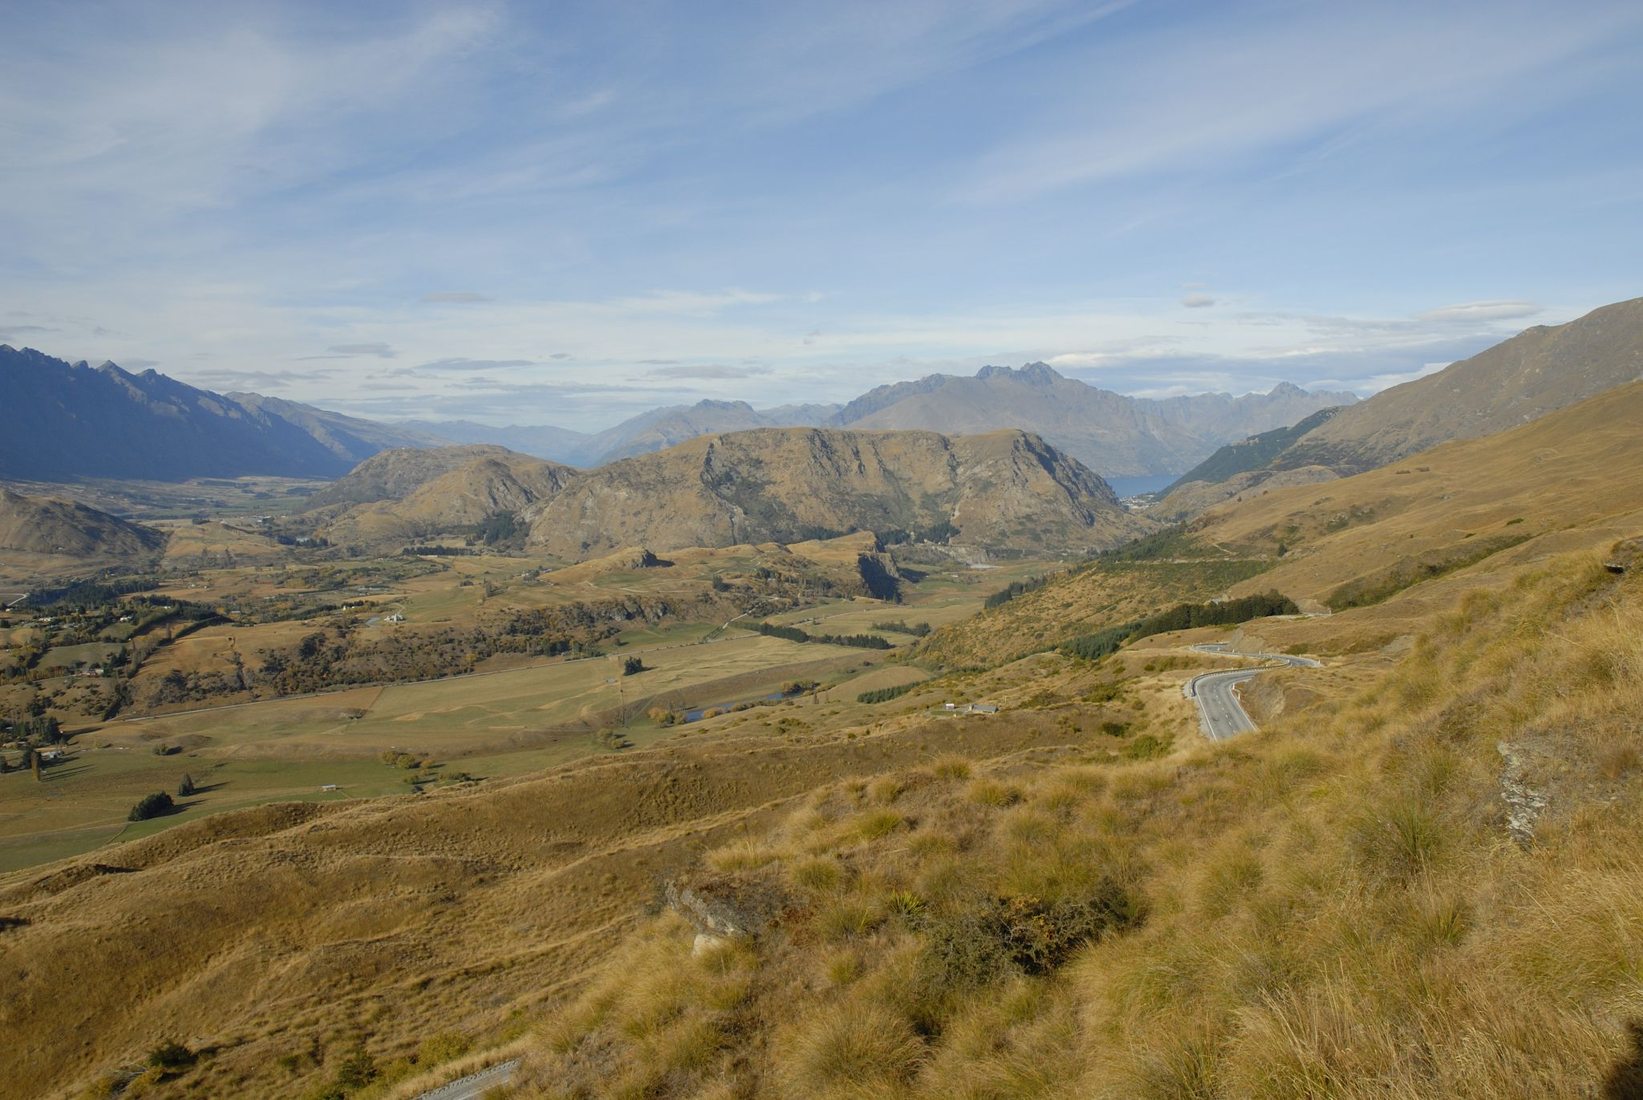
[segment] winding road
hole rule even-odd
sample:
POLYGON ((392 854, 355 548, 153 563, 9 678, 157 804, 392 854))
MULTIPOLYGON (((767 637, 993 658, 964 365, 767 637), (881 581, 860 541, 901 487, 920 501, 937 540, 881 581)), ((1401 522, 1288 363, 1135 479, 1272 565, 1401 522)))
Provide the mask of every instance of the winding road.
MULTIPOLYGON (((1204 673, 1188 681, 1183 690, 1185 696, 1195 701, 1199 711, 1201 728, 1206 737, 1213 741, 1221 741, 1241 733, 1253 732, 1257 727, 1241 704, 1236 689, 1240 685, 1272 667, 1265 666, 1204 673)), ((1227 643, 1208 643, 1192 646, 1196 651, 1270 661, 1277 661, 1290 666, 1316 668, 1323 666, 1315 659, 1282 654, 1256 653, 1237 653, 1228 649, 1227 643)))
POLYGON ((416 1100, 480 1100, 488 1090, 508 1085, 521 1063, 521 1059, 515 1058, 447 1084, 439 1088, 422 1094, 416 1100))

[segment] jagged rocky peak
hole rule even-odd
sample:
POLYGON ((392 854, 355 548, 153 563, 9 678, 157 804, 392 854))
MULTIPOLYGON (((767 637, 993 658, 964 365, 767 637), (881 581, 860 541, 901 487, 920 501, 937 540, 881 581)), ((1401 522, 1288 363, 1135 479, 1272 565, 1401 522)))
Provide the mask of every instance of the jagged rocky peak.
POLYGON ((976 379, 987 380, 992 378, 1015 379, 1034 385, 1050 385, 1065 378, 1043 361, 1036 361, 1025 365, 1018 369, 1005 366, 990 365, 984 366, 977 372, 976 379))

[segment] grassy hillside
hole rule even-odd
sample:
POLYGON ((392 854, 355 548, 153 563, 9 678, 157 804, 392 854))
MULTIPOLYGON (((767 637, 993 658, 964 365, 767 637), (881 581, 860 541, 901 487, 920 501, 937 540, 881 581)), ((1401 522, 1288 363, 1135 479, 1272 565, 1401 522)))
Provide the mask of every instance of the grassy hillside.
POLYGON ((1227 748, 1195 748, 1161 763, 1085 759, 1047 766, 949 761, 819 790, 765 835, 711 852, 702 875, 737 896, 778 895, 785 916, 761 938, 692 951, 693 927, 673 914, 654 922, 613 959, 608 975, 545 1027, 524 1095, 1021 1096, 1111 1097, 1386 1096, 1552 1097, 1631 1094, 1641 1069, 1633 1037, 1643 989, 1643 914, 1635 791, 1643 761, 1643 589, 1580 555, 1519 576, 1500 593, 1473 595, 1433 622, 1413 652, 1365 685, 1227 748))
POLYGON ((1637 424, 1643 423, 1643 383, 1632 383, 1498 435, 1438 447, 1402 463, 1328 484, 1277 489, 1248 501, 1213 510, 1190 525, 1195 537, 1253 554, 1285 554, 1275 569, 1236 592, 1275 587, 1294 597, 1326 602, 1345 585, 1391 586, 1399 573, 1412 581, 1423 575, 1422 563, 1455 562, 1486 546, 1520 559, 1633 534, 1643 502, 1643 449, 1638 446, 1637 424))
POLYGON ((1303 437, 1276 460, 1281 469, 1322 464, 1341 472, 1357 472, 1399 460, 1449 440, 1476 438, 1501 431, 1643 377, 1643 298, 1607 305, 1563 326, 1535 326, 1515 337, 1434 374, 1389 389, 1347 409, 1303 437))
MULTIPOLYGON (((923 643, 956 671, 877 663, 870 653, 714 631, 760 693, 758 646, 778 643, 839 662, 793 694, 644 737, 637 749, 542 761, 532 775, 430 784, 426 794, 223 814, 0 879, 0 1014, 19 1091, 68 1097, 141 1072, 129 1095, 414 1096, 459 1049, 526 1051, 519 1096, 920 1097, 1621 1096, 1643 1077, 1643 888, 1637 839, 1643 819, 1643 554, 1615 542, 1643 534, 1642 383, 1492 438, 1450 445, 1386 470, 1257 497, 1088 564, 960 622, 979 595, 973 572, 922 581, 953 586, 923 643), (1271 589, 1338 611, 1155 634, 1094 662, 1033 649, 1192 598, 1271 589), (1192 649, 1209 640, 1247 651, 1319 654, 1325 667, 1266 672, 1243 692, 1262 729, 1223 744, 1203 741, 1183 684, 1239 658, 1192 649), (192 1065, 143 1070, 145 1057, 170 1040, 198 1054, 192 1065), (749 937, 702 936, 704 911, 751 928, 749 937)), ((254 758, 254 740, 300 742, 305 755, 420 736, 475 743, 629 687, 533 667, 383 692, 360 716, 312 724, 269 703, 226 758, 254 758)), ((794 607, 771 620, 815 634, 853 634, 921 611, 839 600, 794 607)), ((722 570, 711 556, 662 566, 632 551, 566 571, 568 586, 645 586, 674 568, 722 570)), ((700 683, 712 646, 663 651, 665 624, 649 624, 657 682, 700 683)), ((214 737, 212 714, 156 718, 170 735, 214 737)), ((784 551, 846 566, 855 547, 817 544, 784 551)), ((467 589, 427 593, 418 615, 454 612, 467 589)), ((748 547, 754 577, 780 554, 748 547)))
POLYGON ((1054 647, 1074 637, 1127 622, 1158 608, 1181 602, 1217 598, 1240 582, 1271 567, 1271 559, 1231 558, 1203 547, 1191 547, 1185 557, 1156 560, 1094 559, 1062 574, 1045 576, 1045 583, 965 621, 938 630, 918 646, 919 657, 950 668, 990 666, 1054 647))

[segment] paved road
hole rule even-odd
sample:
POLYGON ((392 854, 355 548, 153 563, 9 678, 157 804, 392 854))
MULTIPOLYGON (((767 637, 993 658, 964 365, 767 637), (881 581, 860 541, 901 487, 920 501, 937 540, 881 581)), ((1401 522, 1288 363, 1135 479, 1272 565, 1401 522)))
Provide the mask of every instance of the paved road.
MULTIPOLYGON (((1224 740, 1241 733, 1254 731, 1257 727, 1242 706, 1236 692, 1237 686, 1257 676, 1268 668, 1245 668, 1203 674, 1192 679, 1183 687, 1186 697, 1195 701, 1199 709, 1201 729, 1210 740, 1224 740)), ((1282 654, 1237 653, 1228 649, 1226 643, 1210 643, 1191 647, 1198 651, 1245 657, 1256 660, 1277 661, 1296 667, 1321 667, 1321 663, 1313 659, 1282 654)))
POLYGON ((515 1058, 422 1094, 417 1100, 480 1100, 488 1090, 508 1084, 521 1063, 521 1059, 515 1058))

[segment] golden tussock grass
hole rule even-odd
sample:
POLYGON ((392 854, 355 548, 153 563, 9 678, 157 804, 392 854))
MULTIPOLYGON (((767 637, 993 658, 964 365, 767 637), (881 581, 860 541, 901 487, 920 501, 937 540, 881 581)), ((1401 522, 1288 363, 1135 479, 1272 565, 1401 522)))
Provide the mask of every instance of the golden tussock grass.
MULTIPOLYGON (((1643 816, 1636 788, 1643 733, 1643 581, 1616 581, 1579 555, 1455 602, 1371 689, 1324 700, 1230 746, 1186 748, 1163 760, 1000 769, 917 768, 863 790, 835 787, 771 833, 765 855, 795 895, 789 917, 745 951, 747 998, 736 1029, 722 1030, 713 1085, 737 1096, 1079 1097, 1586 1097, 1611 1095, 1643 1067, 1633 1030, 1643 1016, 1643 816)), ((539 1082, 572 1080, 567 1095, 600 1096, 588 1065, 642 1062, 656 1096, 692 1095, 691 1062, 665 1068, 665 1047, 583 1018, 566 1045, 540 1048, 531 1072, 539 1082)), ((688 937, 662 923, 643 949, 690 967, 688 937)))

